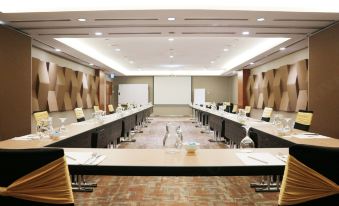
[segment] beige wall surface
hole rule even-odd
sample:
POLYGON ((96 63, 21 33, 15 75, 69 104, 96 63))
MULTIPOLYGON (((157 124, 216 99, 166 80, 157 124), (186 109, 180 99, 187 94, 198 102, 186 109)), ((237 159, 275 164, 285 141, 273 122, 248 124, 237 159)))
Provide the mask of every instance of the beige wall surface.
POLYGON ((336 25, 316 34, 309 38, 310 57, 309 62, 309 108, 314 111, 313 121, 311 126, 311 130, 336 138, 339 138, 339 130, 338 126, 339 120, 339 24, 337 23, 336 25))
MULTIPOLYGON (((206 101, 212 101, 219 102, 230 101, 234 95, 232 93, 235 91, 233 87, 233 79, 230 77, 222 77, 200 76, 192 76, 192 101, 193 99, 193 92, 195 88, 206 88, 206 101)), ((153 102, 153 76, 134 76, 130 77, 122 76, 118 76, 113 79, 113 91, 114 107, 118 106, 117 105, 118 99, 118 84, 149 84, 149 101, 153 102)), ((186 116, 191 115, 191 110, 188 106, 184 105, 154 105, 154 115, 164 116, 168 116, 172 115, 177 116, 186 116)))
POLYGON ((116 108, 118 103, 118 92, 119 84, 148 84, 149 100, 149 102, 153 102, 153 76, 117 76, 112 80, 113 88, 113 104, 114 108, 116 108))
POLYGON ((11 138, 11 137, 29 134, 31 130, 31 89, 32 85, 31 74, 31 38, 13 30, 0 26, 0 101, 0 140, 11 138))

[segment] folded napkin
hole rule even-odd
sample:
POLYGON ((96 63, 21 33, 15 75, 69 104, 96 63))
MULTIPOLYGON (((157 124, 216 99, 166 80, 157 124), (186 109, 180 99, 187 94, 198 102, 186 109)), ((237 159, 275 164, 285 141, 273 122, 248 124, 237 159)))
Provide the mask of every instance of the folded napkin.
POLYGON ((28 134, 30 135, 19 136, 21 137, 15 137, 11 139, 13 140, 36 140, 41 138, 37 135, 35 134, 28 134))

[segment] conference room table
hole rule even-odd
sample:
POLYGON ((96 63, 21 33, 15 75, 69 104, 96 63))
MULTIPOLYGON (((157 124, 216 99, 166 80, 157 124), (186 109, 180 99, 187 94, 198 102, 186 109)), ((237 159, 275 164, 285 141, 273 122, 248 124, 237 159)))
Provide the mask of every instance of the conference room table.
MULTIPOLYGON (((245 124, 250 126, 251 137, 255 143, 256 148, 283 148, 292 146, 296 144, 303 144, 319 146, 332 147, 339 147, 339 139, 334 138, 326 136, 319 134, 302 131, 303 130, 294 129, 288 134, 283 135, 279 134, 275 126, 271 123, 252 118, 248 118, 245 124)), ((205 108, 199 105, 191 105, 189 106, 195 110, 195 115, 199 115, 208 116, 209 122, 204 124, 209 124, 212 130, 220 131, 226 139, 230 140, 239 146, 241 141, 246 135, 245 129, 241 126, 245 125, 239 121, 237 114, 234 114, 216 110, 205 108)))
MULTIPOLYGON (((260 149, 256 148, 249 152, 245 152, 240 149, 199 149, 194 153, 188 153, 183 148, 175 151, 163 149, 114 149, 110 150, 106 149, 67 148, 66 148, 64 148, 67 157, 72 153, 81 153, 85 154, 89 152, 98 156, 105 155, 103 161, 96 165, 90 165, 75 163, 68 165, 71 173, 90 175, 103 175, 126 176, 247 176, 270 175, 274 174, 279 175, 283 174, 286 159, 288 152, 288 148, 266 148, 260 149)), ((91 156, 89 153, 87 156, 91 156)))
POLYGON ((131 131, 137 123, 137 114, 141 113, 143 118, 147 116, 143 113, 149 114, 153 107, 152 105, 146 105, 146 106, 135 108, 130 110, 126 110, 120 113, 116 113, 104 116, 102 121, 93 118, 82 122, 78 122, 65 125, 66 131, 62 132, 59 137, 51 138, 41 138, 36 134, 30 134, 20 137, 15 137, 11 139, 0 141, 0 148, 7 148, 18 149, 29 148, 52 147, 59 147, 63 148, 67 147, 78 148, 93 148, 93 135, 99 135, 96 147, 107 147, 107 143, 113 142, 131 131))
MULTIPOLYGON (((199 149, 194 153, 188 153, 183 149, 174 151, 169 151, 165 149, 123 149, 91 148, 91 139, 92 135, 103 128, 107 131, 112 132, 116 130, 122 131, 122 122, 128 118, 137 118, 139 113, 143 113, 138 118, 143 118, 150 114, 152 106, 146 106, 141 108, 108 115, 100 122, 94 119, 66 125, 66 130, 59 138, 39 138, 34 134, 14 138, 0 142, 0 148, 5 149, 21 149, 50 147, 63 148, 67 157, 71 153, 105 155, 103 161, 95 165, 81 164, 68 164, 70 172, 74 174, 95 175, 112 175, 155 176, 216 176, 243 175, 247 176, 252 175, 283 174, 285 162, 273 157, 277 155, 288 155, 288 148, 260 149, 255 149, 250 153, 243 152, 243 150, 234 149, 230 150, 226 149, 199 149), (274 159, 273 163, 268 162, 262 157, 258 160, 255 155, 263 155, 269 156, 274 159), (245 156, 255 156, 249 163, 240 158, 245 156), (107 130, 108 126, 112 130, 107 130)), ((138 119, 135 119, 136 124, 138 119)))

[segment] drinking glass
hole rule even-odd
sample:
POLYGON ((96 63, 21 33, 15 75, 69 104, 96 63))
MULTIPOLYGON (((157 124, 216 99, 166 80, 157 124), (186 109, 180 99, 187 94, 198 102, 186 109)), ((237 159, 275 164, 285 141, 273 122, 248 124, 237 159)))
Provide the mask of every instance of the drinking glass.
POLYGON ((178 152, 182 145, 182 133, 180 125, 175 123, 167 123, 166 126, 166 132, 163 141, 163 146, 166 150, 166 152, 170 153, 174 153, 178 152))
POLYGON ((240 144, 240 148, 242 152, 245 152, 250 153, 248 152, 253 152, 253 148, 255 147, 254 141, 249 137, 249 131, 250 127, 249 125, 245 125, 241 127, 245 128, 246 132, 246 136, 241 140, 240 144))
POLYGON ((64 124, 67 119, 68 118, 59 118, 59 119, 61 123, 60 132, 64 132, 67 131, 67 130, 64 124))

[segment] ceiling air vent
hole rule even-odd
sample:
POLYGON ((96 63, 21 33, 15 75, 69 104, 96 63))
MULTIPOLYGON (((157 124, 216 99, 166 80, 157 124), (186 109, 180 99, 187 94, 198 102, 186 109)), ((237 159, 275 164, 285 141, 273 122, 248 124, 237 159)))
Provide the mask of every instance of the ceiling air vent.
POLYGON ((50 22, 68 22, 72 20, 68 19, 43 19, 41 20, 19 20, 9 21, 12 23, 35 23, 50 22))

